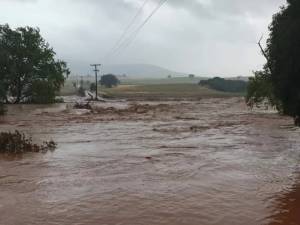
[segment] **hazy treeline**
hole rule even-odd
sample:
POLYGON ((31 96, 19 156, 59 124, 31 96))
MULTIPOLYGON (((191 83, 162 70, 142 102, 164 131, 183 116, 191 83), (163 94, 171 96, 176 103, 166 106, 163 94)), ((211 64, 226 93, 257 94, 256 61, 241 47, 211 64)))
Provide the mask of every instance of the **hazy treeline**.
POLYGON ((246 92, 247 88, 248 82, 239 80, 227 80, 222 78, 216 77, 211 79, 205 80, 203 80, 199 82, 199 85, 208 87, 216 90, 225 92, 242 93, 246 92))

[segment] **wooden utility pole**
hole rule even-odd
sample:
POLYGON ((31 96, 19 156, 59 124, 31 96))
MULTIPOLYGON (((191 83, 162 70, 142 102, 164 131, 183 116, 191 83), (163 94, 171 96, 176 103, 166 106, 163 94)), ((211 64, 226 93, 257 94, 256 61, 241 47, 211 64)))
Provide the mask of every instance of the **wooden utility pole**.
POLYGON ((96 84, 95 82, 96 88, 96 95, 95 100, 98 100, 98 73, 99 71, 98 66, 101 66, 101 64, 91 64, 92 67, 94 67, 95 77, 96 84))

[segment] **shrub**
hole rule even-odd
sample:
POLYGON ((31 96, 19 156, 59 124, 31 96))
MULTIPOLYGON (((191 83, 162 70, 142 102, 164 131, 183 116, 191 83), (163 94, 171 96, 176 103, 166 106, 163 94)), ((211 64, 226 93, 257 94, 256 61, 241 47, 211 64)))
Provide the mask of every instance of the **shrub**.
POLYGON ((246 92, 248 83, 244 81, 238 80, 227 80, 222 78, 216 77, 214 78, 200 81, 199 85, 206 86, 207 86, 210 88, 220 91, 226 92, 241 93, 246 92))
POLYGON ((53 141, 45 142, 41 145, 33 144, 32 142, 32 138, 26 138, 25 134, 18 132, 20 131, 15 131, 14 133, 8 132, 4 132, 0 133, 0 153, 19 154, 29 152, 41 152, 54 151, 57 146, 57 144, 53 141))
POLYGON ((28 103, 41 104, 50 104, 55 103, 56 90, 52 88, 51 87, 52 84, 46 81, 45 81, 37 80, 39 81, 34 81, 31 85, 30 91, 28 92, 28 96, 31 96, 26 99, 28 103))

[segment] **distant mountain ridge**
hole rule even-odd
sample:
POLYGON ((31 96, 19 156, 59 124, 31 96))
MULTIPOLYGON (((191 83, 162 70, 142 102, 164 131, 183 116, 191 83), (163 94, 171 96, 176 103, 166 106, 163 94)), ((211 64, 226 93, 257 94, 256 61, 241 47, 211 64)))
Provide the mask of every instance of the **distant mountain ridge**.
MULTIPOLYGON (((100 71, 100 75, 108 74, 112 74, 120 76, 126 75, 127 78, 134 79, 166 79, 170 76, 173 78, 181 78, 188 77, 190 73, 179 72, 173 71, 159 66, 148 64, 105 64, 99 67, 100 71)), ((215 77, 223 77, 229 80, 239 80, 248 81, 250 77, 242 76, 223 76, 213 75, 195 74, 196 77, 203 80, 208 79, 215 77)), ((78 72, 81 69, 77 69, 77 75, 76 73, 72 75, 75 77, 77 76, 80 77, 79 73, 84 74, 84 72, 78 72)), ((94 72, 90 71, 88 75, 93 78, 94 72)), ((82 67, 77 67, 80 68, 82 67)))
POLYGON ((170 75, 174 77, 183 77, 188 75, 186 73, 182 73, 169 70, 162 67, 157 66, 148 64, 120 64, 116 65, 103 65, 101 73, 106 74, 113 73, 111 74, 120 75, 125 75, 132 78, 165 78, 170 75))

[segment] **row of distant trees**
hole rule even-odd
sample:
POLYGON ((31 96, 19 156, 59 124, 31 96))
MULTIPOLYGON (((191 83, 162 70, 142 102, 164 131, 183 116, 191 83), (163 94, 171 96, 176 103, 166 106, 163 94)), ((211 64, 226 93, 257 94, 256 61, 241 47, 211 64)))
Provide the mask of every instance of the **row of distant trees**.
POLYGON ((199 85, 204 86, 220 91, 226 92, 241 93, 245 93, 247 90, 248 82, 240 80, 229 80, 217 77, 214 78, 206 80, 201 80, 199 83, 199 85))

